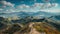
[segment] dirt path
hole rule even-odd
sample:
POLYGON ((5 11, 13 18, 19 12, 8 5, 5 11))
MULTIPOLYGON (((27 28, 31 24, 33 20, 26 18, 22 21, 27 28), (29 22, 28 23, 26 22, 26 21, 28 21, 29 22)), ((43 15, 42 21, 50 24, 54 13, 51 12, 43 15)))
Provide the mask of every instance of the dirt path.
POLYGON ((45 33, 41 33, 35 30, 37 29, 33 28, 34 23, 32 23, 28 26, 31 27, 31 30, 29 34, 43 34, 45 33))

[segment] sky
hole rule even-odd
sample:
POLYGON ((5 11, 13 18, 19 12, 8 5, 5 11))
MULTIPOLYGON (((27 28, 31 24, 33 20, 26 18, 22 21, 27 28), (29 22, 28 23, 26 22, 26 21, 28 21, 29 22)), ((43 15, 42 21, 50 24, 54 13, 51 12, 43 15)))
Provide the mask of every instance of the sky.
POLYGON ((59 13, 60 11, 60 0, 0 0, 0 13, 8 13, 19 12, 23 11, 24 12, 36 12, 40 11, 53 13, 59 13))

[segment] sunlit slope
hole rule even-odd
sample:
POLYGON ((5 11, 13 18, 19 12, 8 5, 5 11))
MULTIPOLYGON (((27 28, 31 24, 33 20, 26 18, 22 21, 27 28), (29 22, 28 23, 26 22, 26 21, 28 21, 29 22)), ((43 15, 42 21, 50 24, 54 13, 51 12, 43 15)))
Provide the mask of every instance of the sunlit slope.
POLYGON ((54 27, 47 23, 41 22, 30 22, 30 23, 23 25, 19 23, 11 24, 7 25, 5 29, 1 29, 0 32, 0 34, 60 34, 60 32, 54 27))

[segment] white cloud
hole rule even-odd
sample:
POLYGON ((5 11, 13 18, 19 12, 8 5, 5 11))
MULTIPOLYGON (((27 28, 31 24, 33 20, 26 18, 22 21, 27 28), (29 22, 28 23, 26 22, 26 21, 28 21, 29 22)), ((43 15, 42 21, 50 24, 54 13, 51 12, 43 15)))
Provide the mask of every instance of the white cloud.
POLYGON ((5 9, 5 13, 8 13, 17 12, 16 9, 11 8, 6 10, 5 9))
MULTIPOLYGON (((54 8, 57 7, 58 5, 57 3, 52 3, 52 4, 51 3, 35 3, 35 4, 33 4, 32 6, 29 6, 30 5, 22 4, 22 5, 18 5, 17 8, 15 11, 20 12, 20 11, 24 11, 24 12, 37 12, 40 11, 41 9, 48 12, 48 10, 46 10, 46 9, 52 8, 52 7, 54 8), (45 10, 44 9, 45 9, 45 10)), ((49 10, 51 12, 52 10, 51 11, 49 10)))
POLYGON ((57 3, 53 3, 52 5, 53 7, 57 7, 59 5, 57 3))
POLYGON ((48 8, 57 7, 59 5, 56 3, 35 3, 33 6, 34 8, 37 7, 41 9, 48 8))
POLYGON ((40 8, 45 4, 41 3, 34 3, 33 6, 33 8, 40 8))
POLYGON ((24 9, 31 7, 30 6, 23 4, 18 6, 17 7, 17 8, 24 9))
MULTIPOLYGON (((6 1, 0 1, 1 4, 3 4, 3 7, 9 6, 14 8, 9 8, 4 11, 4 12, 8 13, 17 12, 25 11, 23 12, 36 12, 40 11, 51 12, 57 12, 58 11, 59 13, 60 10, 58 9, 50 9, 48 8, 57 7, 59 5, 56 3, 51 3, 53 4, 49 3, 34 3, 34 4, 30 6, 25 4, 18 5, 16 9, 14 6, 15 5, 11 3, 6 1)), ((2 10, 1 8, 0 10, 2 10)), ((37 0, 35 0, 35 1, 36 1, 37 0)))
POLYGON ((60 9, 56 8, 57 9, 43 9, 39 11, 41 11, 53 13, 59 13, 60 11, 60 9))
POLYGON ((14 6, 15 5, 10 2, 4 1, 0 1, 0 2, 3 6, 7 6, 14 7, 14 6))
POLYGON ((4 10, 0 8, 0 11, 4 10))
POLYGON ((2 6, 2 8, 6 8, 6 6, 2 6))

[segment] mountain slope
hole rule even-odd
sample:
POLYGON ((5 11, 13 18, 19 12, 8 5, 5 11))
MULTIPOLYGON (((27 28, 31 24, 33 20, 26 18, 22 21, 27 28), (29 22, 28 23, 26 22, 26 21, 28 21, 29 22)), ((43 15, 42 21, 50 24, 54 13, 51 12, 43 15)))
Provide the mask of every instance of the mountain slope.
POLYGON ((0 34, 60 34, 58 30, 54 27, 47 23, 41 22, 31 22, 25 25, 19 24, 19 23, 8 25, 10 27, 8 27, 2 31, 1 29, 0 34))

